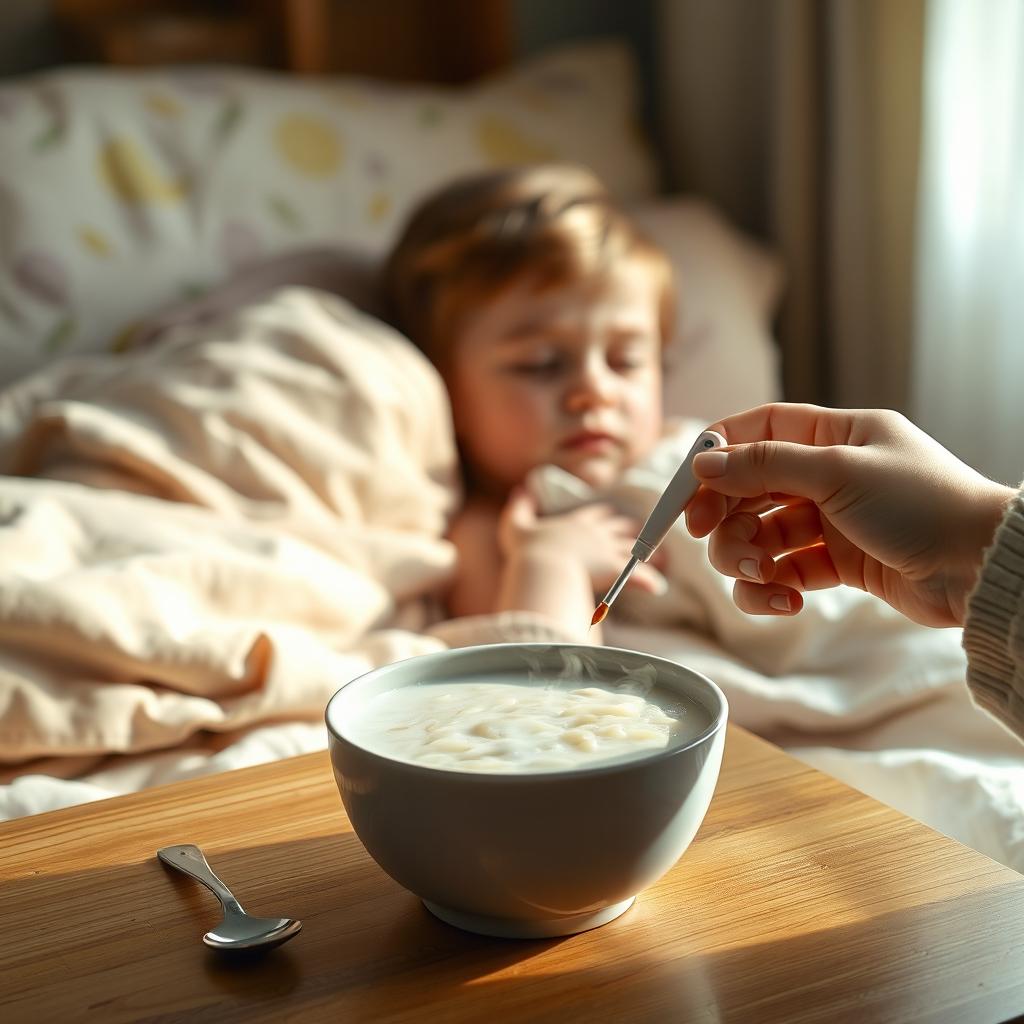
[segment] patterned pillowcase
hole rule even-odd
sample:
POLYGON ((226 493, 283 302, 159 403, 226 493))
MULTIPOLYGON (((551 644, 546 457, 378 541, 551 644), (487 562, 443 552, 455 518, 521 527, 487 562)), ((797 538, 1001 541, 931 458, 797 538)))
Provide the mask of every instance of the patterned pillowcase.
POLYGON ((625 46, 606 42, 559 50, 492 79, 463 88, 390 84, 367 79, 332 77, 312 79, 226 68, 128 72, 105 69, 67 69, 29 77, 0 88, 0 384, 64 353, 119 349, 142 316, 178 298, 197 295, 250 263, 309 245, 342 244, 377 256, 386 250, 409 208, 422 196, 455 175, 507 164, 562 159, 585 163, 623 200, 650 196, 656 188, 656 166, 636 124, 636 74, 625 46))

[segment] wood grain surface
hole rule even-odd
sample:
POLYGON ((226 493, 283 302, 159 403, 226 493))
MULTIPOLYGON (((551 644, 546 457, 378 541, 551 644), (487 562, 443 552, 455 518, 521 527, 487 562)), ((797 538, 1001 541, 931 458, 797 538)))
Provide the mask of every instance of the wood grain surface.
MULTIPOLYGON (((522 1021, 857 1021, 1000 1021, 1024 1012, 1024 878, 816 771, 735 727, 730 727, 720 785, 698 837, 676 866, 616 922, 570 938, 539 941, 498 940, 469 935, 437 921, 374 864, 351 831, 324 752, 0 824, 0 1022, 81 1021, 522 1021), (158 846, 196 842, 251 913, 301 917, 304 929, 292 942, 258 958, 234 959, 202 947, 199 936, 219 919, 219 906, 205 888, 163 867, 154 856, 158 846)), ((434 834, 409 837, 423 845, 443 841, 434 834)))

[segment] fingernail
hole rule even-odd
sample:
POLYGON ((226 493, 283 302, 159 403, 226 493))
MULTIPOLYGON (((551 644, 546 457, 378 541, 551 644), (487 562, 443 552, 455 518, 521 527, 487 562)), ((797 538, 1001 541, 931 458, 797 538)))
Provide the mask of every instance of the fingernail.
POLYGON ((699 453, 694 459, 693 465, 695 470, 699 469, 699 475, 706 477, 717 477, 722 475, 726 472, 728 453, 719 451, 699 453))
POLYGON ((769 600, 769 605, 772 609, 788 613, 791 609, 791 600, 788 595, 778 594, 773 596, 769 600))
POLYGON ((669 591, 669 584, 667 579, 663 575, 659 575, 654 578, 655 592, 656 596, 664 596, 669 591))
POLYGON ((757 559, 751 558, 745 558, 739 561, 739 571, 748 579, 758 582, 763 582, 757 559))

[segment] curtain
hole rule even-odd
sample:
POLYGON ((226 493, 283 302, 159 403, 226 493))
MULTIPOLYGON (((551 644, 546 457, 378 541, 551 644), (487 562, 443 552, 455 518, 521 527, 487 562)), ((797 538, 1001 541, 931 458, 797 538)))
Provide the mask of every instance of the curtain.
POLYGON ((671 188, 712 198, 739 225, 773 244, 782 257, 788 286, 777 331, 781 348, 785 398, 846 406, 908 408, 912 326, 915 228, 923 34, 923 0, 661 0, 657 10, 660 76, 657 109, 671 188))
POLYGON ((1016 484, 1024 474, 1024 4, 1018 0, 931 0, 927 12, 925 40, 925 98, 920 205, 912 408, 915 421, 963 459, 997 479, 1016 484))

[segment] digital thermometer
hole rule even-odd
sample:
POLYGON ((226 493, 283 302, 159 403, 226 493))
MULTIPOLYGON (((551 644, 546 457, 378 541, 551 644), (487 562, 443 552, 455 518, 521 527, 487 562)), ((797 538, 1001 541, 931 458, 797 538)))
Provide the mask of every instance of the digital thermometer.
POLYGON ((694 456, 701 452, 723 447, 728 443, 723 436, 713 431, 704 431, 697 438, 661 495, 641 530, 631 550, 631 557, 595 611, 591 625, 599 624, 607 615, 612 604, 623 588, 638 564, 649 560, 698 488, 699 480, 693 475, 692 464, 694 456))

